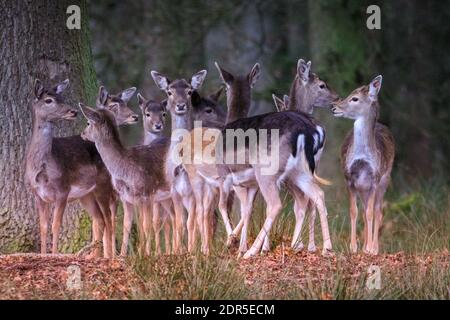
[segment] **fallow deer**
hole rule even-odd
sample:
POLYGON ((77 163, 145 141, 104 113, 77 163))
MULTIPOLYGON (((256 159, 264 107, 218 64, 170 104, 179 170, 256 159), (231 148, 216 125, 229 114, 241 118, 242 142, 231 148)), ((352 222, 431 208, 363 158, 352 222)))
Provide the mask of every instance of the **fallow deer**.
MULTIPOLYGON (((115 189, 119 194, 124 207, 124 217, 123 238, 121 250, 121 255, 127 255, 128 244, 134 212, 134 206, 136 206, 144 220, 144 226, 150 222, 148 220, 151 215, 151 205, 158 190, 163 190, 167 189, 164 175, 160 167, 163 162, 163 155, 165 154, 167 147, 166 139, 158 139, 148 146, 137 146, 129 148, 124 147, 119 137, 118 130, 114 114, 107 110, 95 110, 80 103, 79 107, 88 121, 88 125, 82 134, 82 138, 94 142, 97 149, 103 161, 111 176, 113 185, 115 189)), ((148 235, 145 235, 145 239, 148 239, 148 235)))
POLYGON ((167 94, 167 108, 171 115, 171 125, 172 131, 169 149, 165 157, 165 176, 170 189, 175 215, 174 240, 174 253, 180 253, 184 250, 182 245, 184 228, 185 226, 183 205, 188 213, 187 223, 188 237, 188 251, 192 252, 195 246, 196 234, 195 200, 187 173, 174 161, 173 156, 179 148, 183 136, 193 128, 194 122, 193 115, 192 96, 196 90, 199 90, 207 74, 207 70, 203 70, 193 75, 190 82, 183 79, 179 79, 171 81, 165 76, 153 70, 151 74, 157 86, 167 94))
POLYGON ((358 213, 357 204, 357 195, 362 200, 365 210, 364 244, 363 249, 366 253, 379 254, 379 229, 382 223, 383 215, 383 198, 389 183, 395 154, 394 138, 387 127, 377 122, 379 111, 378 95, 382 84, 382 76, 380 75, 372 80, 369 85, 362 86, 353 91, 349 96, 333 105, 332 111, 336 117, 343 117, 355 120, 353 129, 347 134, 341 149, 341 162, 347 184, 350 201, 351 235, 350 251, 357 253, 356 221, 358 213))
MULTIPOLYGON (((259 251, 262 246, 267 248, 268 236, 272 225, 281 208, 281 202, 278 191, 279 186, 283 183, 287 185, 289 190, 297 201, 310 198, 318 209, 321 218, 322 234, 324 243, 323 250, 324 255, 331 249, 331 240, 329 234, 326 209, 324 201, 324 194, 318 184, 318 179, 315 174, 315 166, 323 144, 324 132, 309 115, 300 110, 266 114, 235 121, 227 125, 224 129, 255 129, 258 133, 260 129, 270 130, 274 129, 279 131, 279 171, 273 175, 262 175, 262 165, 258 163, 251 165, 260 190, 267 204, 266 221, 253 246, 245 253, 244 258, 251 257, 259 251)), ((315 75, 309 72, 309 67, 301 84, 319 88, 324 91, 312 92, 298 96, 290 96, 290 105, 296 105, 295 101, 299 101, 301 96, 303 102, 311 109, 315 106, 330 105, 338 96, 331 90, 315 75)), ((304 63, 300 60, 298 65, 302 67, 304 63)), ((272 148, 270 141, 267 149, 272 148)), ((305 69, 298 68, 301 72, 305 69)), ((248 150, 248 145, 243 149, 248 150)))
POLYGON ((94 241, 101 241, 104 227, 107 233, 104 244, 106 257, 112 256, 110 215, 109 208, 109 195, 103 197, 97 188, 105 188, 111 191, 108 174, 93 144, 85 142, 78 136, 55 138, 54 133, 56 123, 63 119, 71 120, 76 118, 78 112, 65 104, 62 95, 63 91, 69 86, 69 79, 50 89, 45 88, 40 81, 36 79, 34 87, 34 93, 35 99, 32 104, 33 122, 32 137, 27 149, 26 164, 26 179, 34 194, 39 214, 41 245, 41 253, 45 255, 47 248, 47 236, 50 210, 50 206, 54 204, 52 230, 52 253, 58 253, 58 239, 63 215, 67 202, 78 199, 94 220, 97 227, 94 230, 94 241))
MULTIPOLYGON (((211 214, 216 193, 219 192, 219 209, 221 213, 229 239, 229 245, 234 238, 233 231, 228 215, 229 207, 229 195, 232 186, 229 183, 225 186, 226 177, 221 175, 220 169, 220 165, 213 163, 197 163, 184 163, 184 167, 188 173, 196 197, 197 211, 202 239, 202 251, 207 254, 209 251, 209 245, 212 239, 212 231, 210 227, 211 214)), ((259 64, 255 64, 251 71, 247 75, 239 76, 235 76, 222 68, 216 62, 216 66, 227 91, 227 123, 243 117, 247 117, 250 109, 251 91, 260 75, 260 68, 259 64)), ((245 187, 243 183, 232 187, 241 201, 241 216, 245 216, 246 212, 251 209, 252 205, 257 189, 257 184, 249 182, 245 187)), ((195 128, 186 139, 187 143, 194 143, 190 149, 193 150, 192 159, 196 159, 196 154, 202 154, 204 150, 209 146, 211 142, 200 144, 201 149, 197 149, 195 143, 196 136, 202 137, 206 133, 216 132, 220 135, 220 130, 214 130, 206 128, 195 128)), ((184 145, 183 148, 188 146, 184 145)))

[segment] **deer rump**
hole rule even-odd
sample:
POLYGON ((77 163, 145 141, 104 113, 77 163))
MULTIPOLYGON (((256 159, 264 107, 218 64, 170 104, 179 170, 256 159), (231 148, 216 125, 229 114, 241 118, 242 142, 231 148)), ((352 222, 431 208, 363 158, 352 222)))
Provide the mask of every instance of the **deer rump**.
MULTIPOLYGON (((285 140, 290 146, 290 154, 286 158, 290 156, 296 160, 303 148, 306 159, 308 168, 313 175, 316 167, 316 161, 320 150, 323 148, 325 140, 325 130, 316 124, 311 116, 305 113, 297 111, 286 111, 284 112, 276 112, 239 119, 226 125, 222 131, 222 137, 226 136, 226 129, 236 130, 241 128, 244 132, 248 130, 256 130, 258 145, 260 141, 260 130, 267 130, 267 148, 271 149, 271 130, 279 130, 280 148, 285 140)), ((241 170, 245 168, 249 168, 250 164, 245 165, 226 165, 230 171, 241 170)), ((249 141, 245 138, 245 149, 249 150, 249 141)), ((286 167, 280 161, 280 168, 286 167)), ((224 140, 223 147, 225 152, 226 144, 224 140)), ((234 153, 238 151, 235 145, 234 153)))

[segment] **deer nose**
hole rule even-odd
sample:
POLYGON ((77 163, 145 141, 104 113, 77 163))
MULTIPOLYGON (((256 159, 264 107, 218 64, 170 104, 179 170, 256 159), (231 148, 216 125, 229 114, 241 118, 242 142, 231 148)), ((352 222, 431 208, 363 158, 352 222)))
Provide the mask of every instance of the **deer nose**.
POLYGON ((184 103, 180 103, 176 105, 177 112, 178 111, 185 111, 186 107, 186 104, 184 103))
POLYGON ((137 122, 139 118, 138 115, 132 115, 131 117, 133 121, 137 122))
POLYGON ((76 117, 78 113, 76 110, 70 110, 69 112, 71 116, 76 117))
POLYGON ((155 129, 157 130, 161 130, 162 128, 162 124, 155 124, 155 129))

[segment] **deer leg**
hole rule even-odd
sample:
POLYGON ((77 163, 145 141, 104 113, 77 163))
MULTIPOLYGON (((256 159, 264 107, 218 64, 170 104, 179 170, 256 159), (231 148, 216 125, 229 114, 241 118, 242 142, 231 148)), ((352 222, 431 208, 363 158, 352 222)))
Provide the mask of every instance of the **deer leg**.
POLYGON ((209 186, 205 185, 204 191, 203 204, 203 225, 204 239, 204 243, 202 243, 202 252, 207 255, 209 254, 210 250, 210 243, 212 242, 213 234, 213 225, 212 220, 214 217, 214 211, 213 207, 215 194, 213 190, 209 186))
POLYGON ((54 213, 53 211, 52 233, 52 253, 55 254, 58 252, 58 244, 60 229, 62 221, 64 211, 67 204, 67 197, 62 198, 64 199, 59 199, 55 204, 54 213))
POLYGON ((263 244, 265 238, 268 234, 276 218, 281 211, 282 207, 281 201, 277 187, 276 181, 273 181, 273 176, 262 176, 257 174, 256 178, 262 194, 267 204, 266 214, 266 218, 263 226, 251 248, 245 253, 244 258, 249 258, 253 256, 260 251, 263 244))
POLYGON ((98 194, 94 194, 95 200, 97 206, 100 210, 103 220, 104 227, 103 234, 103 253, 105 258, 113 258, 112 241, 112 236, 113 232, 112 225, 112 219, 111 212, 109 204, 109 199, 103 195, 99 196, 98 194))
MULTIPOLYGON (((195 195, 195 191, 193 195, 183 197, 183 204, 186 209, 188 213, 186 224, 187 224, 188 247, 188 252, 192 252, 195 248, 197 237, 197 228, 196 219, 198 212, 201 208, 197 211, 197 205, 195 195)), ((201 230, 200 232, 201 236, 203 236, 201 230)))
POLYGON ((155 250, 157 255, 161 255, 160 233, 161 229, 161 217, 160 204, 158 203, 154 203, 153 206, 153 231, 155 238, 155 250))
MULTIPOLYGON (((235 193, 240 201, 240 223, 242 226, 242 232, 240 240, 239 249, 239 256, 243 255, 248 249, 247 244, 247 234, 249 222, 250 218, 247 213, 246 207, 248 200, 248 189, 243 187, 239 187, 235 186, 234 189, 235 193)), ((234 235, 234 230, 233 233, 234 235)))
POLYGON ((389 175, 382 177, 379 187, 377 188, 374 205, 375 216, 374 231, 373 240, 372 253, 376 255, 379 253, 379 230, 382 225, 383 217, 383 203, 384 195, 387 189, 389 182, 389 175))
POLYGON ((309 219, 309 236, 308 251, 310 252, 314 252, 316 251, 315 238, 315 226, 316 212, 316 208, 310 200, 308 203, 307 210, 309 209, 310 214, 309 219))
POLYGON ((142 220, 143 225, 144 239, 144 243, 143 243, 145 255, 149 256, 151 253, 152 228, 153 212, 153 202, 149 203, 145 203, 142 205, 143 209, 143 222, 142 220))
POLYGON ((227 243, 230 241, 230 237, 234 237, 232 227, 229 216, 230 208, 230 191, 229 187, 225 186, 221 186, 219 190, 219 210, 223 220, 227 234, 228 238, 227 243))
POLYGON ((308 200, 301 191, 294 187, 293 193, 294 197, 294 210, 296 221, 291 246, 295 250, 302 250, 304 246, 300 237, 305 215, 306 208, 308 203, 308 200))
POLYGON ((110 201, 109 207, 111 216, 111 245, 112 256, 113 258, 116 254, 116 236, 115 232, 116 228, 116 219, 117 215, 118 201, 114 200, 110 201))
POLYGON ((170 201, 163 201, 161 204, 163 207, 165 215, 164 222, 164 228, 165 246, 165 250, 166 254, 171 254, 172 251, 171 246, 171 240, 170 236, 171 232, 171 225, 174 226, 174 214, 172 213, 170 201))
POLYGON ((133 219, 134 213, 134 207, 131 203, 124 201, 122 201, 124 210, 123 227, 123 236, 120 256, 126 256, 128 251, 128 246, 130 234, 132 226, 133 219))
POLYGON ((357 222, 358 211, 357 204, 357 197, 355 191, 349 188, 350 215, 351 223, 351 236, 350 249, 351 253, 356 253, 357 251, 357 230, 356 232, 357 222))
POLYGON ((181 254, 183 250, 182 245, 184 229, 184 210, 181 197, 173 190, 172 195, 173 204, 175 215, 174 232, 174 243, 173 252, 176 254, 181 254))
POLYGON ((367 239, 367 243, 364 249, 365 253, 371 253, 372 249, 373 239, 372 240, 373 234, 374 206, 375 196, 376 194, 374 190, 368 192, 368 194, 365 198, 365 213, 367 229, 366 232, 367 239))
MULTIPOLYGON (((105 225, 104 217, 98 204, 93 194, 89 194, 79 199, 82 205, 90 215, 93 220, 93 243, 101 242, 104 233, 105 225)), ((89 256, 94 257, 100 257, 100 249, 96 248, 94 252, 89 256)), ((106 249, 106 245, 104 242, 102 246, 106 249)), ((107 253, 106 250, 103 253, 107 253)))
POLYGON ((39 215, 40 233, 40 244, 41 254, 46 254, 47 250, 47 237, 48 233, 49 217, 49 204, 45 203, 42 199, 36 196, 35 199, 39 215))
POLYGON ((319 213, 320 220, 322 232, 323 242, 323 247, 322 254, 327 255, 332 248, 331 240, 329 232, 327 217, 327 210, 325 205, 324 194, 323 190, 317 185, 309 174, 307 177, 299 177, 297 180, 298 186, 313 203, 316 206, 319 213))

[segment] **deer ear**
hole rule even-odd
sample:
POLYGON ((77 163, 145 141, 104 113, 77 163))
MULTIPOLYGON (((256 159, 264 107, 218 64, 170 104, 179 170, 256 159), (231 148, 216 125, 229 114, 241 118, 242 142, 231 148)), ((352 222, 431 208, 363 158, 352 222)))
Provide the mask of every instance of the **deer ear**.
POLYGON ((55 88, 55 93, 59 95, 60 94, 68 88, 69 84, 69 79, 67 79, 62 82, 56 85, 55 88))
POLYGON ((199 72, 192 76, 191 80, 191 84, 192 88, 196 90, 200 89, 206 77, 208 71, 204 70, 199 71, 199 72))
POLYGON ((34 83, 34 94, 37 99, 40 99, 42 96, 44 92, 44 87, 39 79, 36 79, 34 83))
POLYGON ((156 84, 161 90, 165 91, 167 90, 170 83, 169 79, 165 76, 155 71, 151 71, 151 75, 156 84))
POLYGON ((79 107, 82 113, 88 121, 92 122, 93 123, 99 123, 101 120, 101 118, 99 114, 93 109, 81 103, 79 103, 79 107))
POLYGON ((253 87, 258 79, 259 79, 260 75, 260 67, 259 63, 256 63, 253 67, 248 76, 249 81, 251 89, 253 87))
POLYGON ((219 100, 224 88, 222 85, 217 91, 209 96, 210 99, 217 103, 219 100))
POLYGON ((371 101, 376 101, 382 84, 382 77, 383 76, 379 75, 373 79, 369 85, 369 99, 373 100, 371 101))
POLYGON ((145 105, 146 101, 146 99, 139 93, 138 92, 137 96, 139 107, 142 109, 140 110, 144 110, 145 105))
POLYGON ((128 103, 136 91, 136 89, 135 87, 131 87, 131 88, 126 89, 123 91, 118 95, 120 99, 126 103, 128 103))
POLYGON ((284 105, 283 101, 274 94, 272 94, 272 97, 276 108, 278 112, 282 111, 284 108, 283 103, 284 105))
POLYGON ((216 62, 215 61, 215 65, 217 69, 219 72, 219 74, 223 83, 228 86, 229 85, 233 82, 234 78, 234 76, 230 73, 224 69, 220 67, 218 63, 216 62))
POLYGON ((108 93, 104 86, 100 86, 97 98, 97 107, 101 107, 105 106, 108 98, 108 93))
POLYGON ((310 72, 311 66, 311 61, 309 61, 306 63, 303 59, 299 59, 298 61, 297 68, 297 73, 301 80, 305 82, 307 82, 309 79, 310 72))

